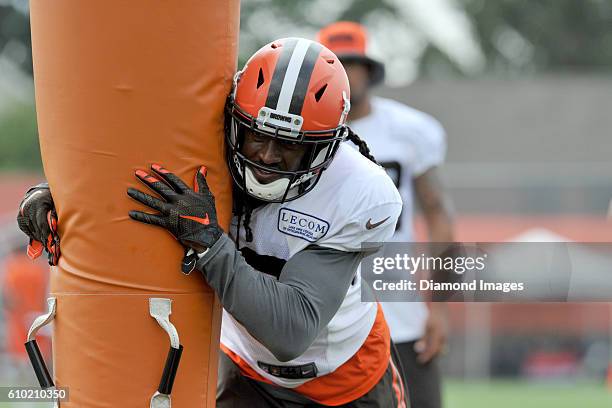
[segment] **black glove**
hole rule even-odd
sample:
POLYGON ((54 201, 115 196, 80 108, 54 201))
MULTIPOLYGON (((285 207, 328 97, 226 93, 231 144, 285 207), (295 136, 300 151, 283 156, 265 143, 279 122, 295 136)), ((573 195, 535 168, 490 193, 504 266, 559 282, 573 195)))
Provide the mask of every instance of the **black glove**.
POLYGON ((162 227, 168 230, 186 249, 185 258, 183 262, 183 272, 187 274, 191 272, 195 266, 197 255, 193 250, 201 252, 213 246, 223 233, 218 224, 214 198, 206 182, 206 168, 203 166, 196 172, 193 191, 178 177, 155 163, 151 168, 158 175, 159 179, 141 170, 136 171, 136 177, 152 190, 159 194, 163 200, 144 193, 134 188, 128 188, 128 195, 135 200, 159 212, 159 214, 151 214, 138 211, 130 211, 128 216, 137 221, 162 227))
POLYGON ((50 265, 56 265, 60 255, 60 245, 59 236, 57 232, 57 217, 52 197, 48 185, 44 183, 29 189, 20 205, 17 217, 18 226, 30 239, 29 245, 27 250, 28 256, 32 259, 39 257, 44 248, 48 255, 48 261, 50 265))

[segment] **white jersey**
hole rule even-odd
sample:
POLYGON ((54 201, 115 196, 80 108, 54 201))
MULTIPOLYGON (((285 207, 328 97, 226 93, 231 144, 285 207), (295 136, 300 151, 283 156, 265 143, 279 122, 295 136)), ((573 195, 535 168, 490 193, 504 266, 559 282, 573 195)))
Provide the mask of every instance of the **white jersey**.
MULTIPOLYGON (((398 227, 393 237, 394 242, 412 242, 414 238, 413 223, 413 179, 430 169, 443 163, 446 151, 445 131, 438 121, 429 115, 393 100, 374 96, 371 100, 371 113, 365 117, 350 122, 349 126, 368 144, 374 156, 385 168, 399 190, 403 201, 403 208, 398 227)), ((422 303, 384 302, 383 307, 387 321, 390 327, 393 340, 398 343, 416 340, 423 335, 427 312, 426 306, 422 303)))
MULTIPOLYGON (((253 235, 252 243, 246 241, 244 228, 240 229, 240 245, 251 249, 259 255, 265 255, 287 260, 311 244, 343 251, 361 251, 362 242, 381 242, 391 239, 402 206, 400 196, 392 181, 382 168, 371 162, 356 151, 342 142, 334 159, 312 191, 297 199, 284 203, 272 203, 257 208, 252 212, 250 225, 253 235), (368 229, 366 225, 374 224, 386 219, 380 226, 368 229)), ((249 334, 247 330, 228 313, 224 311, 221 338, 222 346, 239 356, 255 372, 266 379, 283 387, 296 388, 310 379, 287 379, 270 375, 258 366, 258 361, 273 365, 302 365, 315 362, 320 377, 332 372, 352 357, 360 348, 368 336, 377 318, 377 303, 361 303, 361 279, 359 268, 355 279, 337 313, 308 349, 299 357, 288 362, 279 362, 269 350, 249 334)), ((237 220, 233 220, 231 234, 236 234, 237 220)))

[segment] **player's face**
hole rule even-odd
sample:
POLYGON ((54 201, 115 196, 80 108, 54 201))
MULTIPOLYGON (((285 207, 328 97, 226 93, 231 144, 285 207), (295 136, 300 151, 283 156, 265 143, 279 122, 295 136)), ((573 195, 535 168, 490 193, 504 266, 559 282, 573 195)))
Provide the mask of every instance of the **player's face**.
MULTIPOLYGON (((246 128, 242 152, 246 158, 256 163, 281 171, 297 171, 306 152, 307 147, 303 145, 290 143, 267 136, 259 134, 246 128)), ((259 183, 266 184, 278 180, 282 175, 258 169, 253 167, 252 171, 259 183)))
POLYGON ((342 62, 348 77, 350 85, 350 96, 351 104, 355 106, 363 102, 367 94, 369 86, 369 69, 365 64, 358 62, 342 62))

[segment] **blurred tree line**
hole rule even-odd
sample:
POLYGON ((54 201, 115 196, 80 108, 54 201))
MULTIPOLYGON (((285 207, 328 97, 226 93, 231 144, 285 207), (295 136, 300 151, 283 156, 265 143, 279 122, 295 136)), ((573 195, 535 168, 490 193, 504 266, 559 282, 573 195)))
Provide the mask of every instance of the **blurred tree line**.
MULTIPOLYGON (((413 58, 413 77, 477 77, 481 76, 514 77, 547 73, 583 72, 608 74, 612 60, 612 0, 604 0, 333 0, 305 0, 297 1, 275 0, 242 0, 240 50, 239 62, 240 67, 255 50, 275 37, 292 35, 312 37, 319 28, 336 20, 362 21, 371 29, 388 29, 388 37, 383 39, 381 48, 383 57, 398 55, 402 58, 413 58), (482 56, 483 63, 477 70, 466 70, 454 53, 457 43, 445 46, 442 40, 436 41, 435 29, 444 29, 443 24, 435 18, 438 12, 444 12, 465 26, 482 56), (401 49, 412 45, 418 51, 402 54, 401 49), (402 29, 406 37, 394 37, 395 29, 402 29)), ((0 94, 0 170, 11 169, 41 170, 40 164, 33 103, 6 103, 7 98, 0 94)), ((31 46, 27 0, 0 0, 0 69, 4 69, 1 61, 9 61, 27 75, 32 75, 31 46)), ((7 77, 0 72, 0 93, 7 85, 7 77)))
POLYGON ((31 86, 32 67, 31 42, 29 20, 27 13, 27 1, 23 0, 0 0, 0 171, 24 170, 42 172, 42 167, 39 148, 34 102, 32 96, 20 88, 25 84, 14 80, 23 78, 31 83, 24 83, 31 86))
POLYGON ((488 71, 506 73, 527 66, 534 72, 555 72, 598 71, 608 74, 612 63, 612 1, 608 0, 498 0, 494 1, 476 0, 462 0, 461 2, 473 22, 487 59, 488 71), (511 59, 513 40, 519 48, 518 42, 523 42, 528 49, 526 57, 530 58, 521 65, 511 59))
MULTIPOLYGON (((259 47, 270 41, 270 32, 293 35, 304 33, 312 35, 323 26, 337 20, 355 21, 367 24, 373 15, 388 14, 388 24, 396 27, 407 26, 416 36, 425 31, 406 9, 423 8, 427 13, 442 10, 457 11, 464 15, 485 57, 485 66, 475 75, 500 76, 513 76, 534 73, 593 71, 608 72, 612 62, 612 0, 429 0, 425 2, 420 0, 335 0, 332 6, 326 1, 243 0, 241 20, 241 63, 259 47)), ((432 41, 428 41, 418 61, 419 77, 427 77, 443 71, 446 75, 471 76, 475 73, 464 73, 444 50, 432 41)), ((398 39, 389 49, 397 51, 407 46, 398 39)), ((437 19, 431 17, 431 24, 440 23, 437 19)))

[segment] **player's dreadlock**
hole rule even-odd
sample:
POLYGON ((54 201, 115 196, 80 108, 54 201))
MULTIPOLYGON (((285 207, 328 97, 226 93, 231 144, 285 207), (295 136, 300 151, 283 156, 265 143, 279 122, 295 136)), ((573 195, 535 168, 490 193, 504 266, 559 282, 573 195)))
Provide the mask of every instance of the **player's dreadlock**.
POLYGON ((355 133, 348 127, 348 134, 347 139, 357 146, 361 154, 376 164, 379 164, 375 158, 372 154, 366 142, 363 140, 355 133))
POLYGON ((240 241, 239 239, 241 224, 245 229, 246 242, 252 242, 253 236, 250 226, 251 215, 253 210, 252 199, 248 195, 235 188, 233 194, 234 198, 234 212, 237 216, 238 220, 237 229, 235 240, 236 247, 240 250, 240 241))

